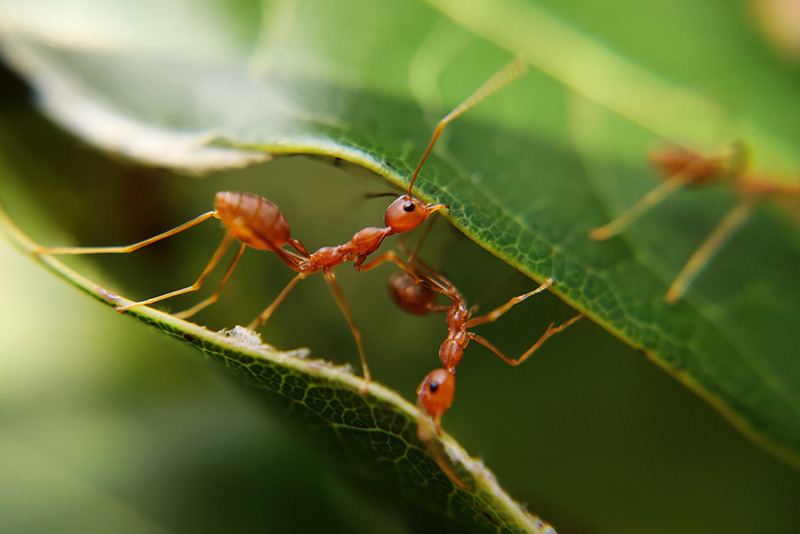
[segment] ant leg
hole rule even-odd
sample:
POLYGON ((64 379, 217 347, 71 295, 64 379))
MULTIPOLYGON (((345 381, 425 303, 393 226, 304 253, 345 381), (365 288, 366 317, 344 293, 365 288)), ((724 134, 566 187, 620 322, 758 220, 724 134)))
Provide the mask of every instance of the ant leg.
POLYGON ((744 224, 752 213, 754 205, 746 202, 741 202, 730 211, 698 249, 694 252, 671 285, 665 296, 665 301, 671 304, 680 299, 685 293, 689 286, 701 271, 709 262, 727 240, 744 224))
POLYGON ((516 366, 522 363, 532 354, 550 337, 555 334, 560 332, 584 316, 580 314, 562 324, 556 327, 550 324, 544 334, 524 353, 516 359, 512 359, 507 356, 487 340, 481 336, 470 332, 466 332, 469 338, 476 341, 488 349, 508 364, 512 366, 516 366))
POLYGON ((368 262, 359 264, 355 261, 354 266, 357 271, 365 271, 370 270, 388 261, 392 261, 407 273, 417 283, 423 282, 416 272, 410 267, 393 251, 389 251, 374 258, 368 262))
POLYGON ((33 251, 33 255, 52 254, 93 254, 116 253, 128 253, 133 252, 148 245, 179 233, 196 225, 216 215, 216 211, 209 211, 179 226, 147 239, 125 246, 91 247, 51 247, 37 246, 33 251))
POLYGON ((466 322, 466 328, 471 328, 471 327, 495 321, 517 304, 532 296, 545 290, 551 286, 554 282, 553 278, 548 278, 544 283, 537 288, 527 293, 515 297, 511 299, 506 303, 493 310, 485 315, 473 318, 466 322))
MULTIPOLYGON (((355 262, 354 267, 359 271, 363 271, 370 270, 378 266, 387 261, 393 261, 411 277, 415 284, 420 284, 428 286, 435 291, 443 294, 451 298, 456 290, 454 286, 446 279, 433 271, 425 264, 420 260, 415 260, 417 269, 413 269, 400 258, 397 255, 393 250, 380 255, 369 262, 362 264, 355 262)), ((432 311, 445 311, 450 308, 432 308, 432 311)))
POLYGON ((309 259, 310 255, 305 246, 298 240, 290 237, 288 240, 288 244, 290 245, 298 252, 305 257, 309 259))
POLYGON ((336 280, 335 274, 329 269, 324 269, 323 274, 330 287, 339 306, 349 325, 357 346, 361 362, 364 384, 361 389, 362 393, 367 392, 371 377, 366 360, 362 342, 362 336, 360 331, 355 323, 344 295, 336 280))
POLYGON ((174 316, 180 319, 187 319, 201 310, 217 301, 222 290, 229 278, 242 255, 247 245, 242 243, 239 250, 229 266, 213 294, 194 306, 182 312, 174 314, 174 316))
POLYGON ((665 198, 685 185, 695 178, 691 172, 681 171, 663 182, 644 196, 635 204, 616 218, 603 226, 592 229, 589 234, 592 239, 597 240, 604 240, 620 233, 633 221, 665 198))
POLYGON ((433 217, 431 221, 427 224, 413 249, 409 252, 403 244, 399 242, 397 245, 398 249, 407 254, 408 258, 407 262, 409 265, 413 265, 417 262, 422 262, 416 258, 424 242, 430 234, 434 225, 438 219, 438 217, 433 217))
POLYGON ((299 273, 288 283, 282 291, 266 309, 246 327, 250 330, 254 330, 265 323, 269 318, 277 307, 300 280, 304 279, 308 275, 305 273, 299 273))
POLYGON ((169 298, 198 290, 201 287, 204 280, 217 265, 228 248, 235 238, 232 234, 227 233, 212 257, 198 278, 193 284, 182 289, 177 290, 148 299, 117 308, 116 311, 122 313, 135 307, 146 306, 169 298))
POLYGON ((359 271, 363 271, 370 270, 388 261, 392 261, 407 273, 411 277, 415 284, 422 284, 431 287, 433 290, 448 296, 452 295, 455 290, 454 286, 446 279, 428 267, 420 260, 415 260, 417 269, 413 269, 407 264, 393 251, 388 251, 366 263, 360 264, 356 261, 353 266, 359 271))

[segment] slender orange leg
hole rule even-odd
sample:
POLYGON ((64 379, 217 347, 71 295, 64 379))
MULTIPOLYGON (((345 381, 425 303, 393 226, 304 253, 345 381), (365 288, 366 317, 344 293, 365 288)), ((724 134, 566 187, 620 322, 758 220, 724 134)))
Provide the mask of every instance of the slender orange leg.
POLYGON ((130 253, 158 241, 179 233, 196 225, 216 215, 216 211, 209 211, 179 226, 139 242, 124 246, 92 247, 49 247, 37 246, 33 251, 34 255, 49 254, 94 254, 117 253, 130 253))
POLYGON ((728 213, 699 248, 694 252, 672 284, 665 296, 665 301, 670 304, 675 302, 683 296, 691 283, 730 237, 747 221, 753 210, 754 204, 742 201, 728 213))
POLYGON ((466 328, 496 321, 500 317, 512 308, 512 307, 528 298, 549 288, 555 281, 551 278, 550 278, 537 288, 527 293, 515 297, 511 299, 506 303, 501 306, 482 316, 473 318, 466 322, 466 328))
POLYGON ((194 306, 184 311, 174 314, 174 316, 180 319, 186 319, 197 313, 201 310, 217 301, 222 290, 232 273, 243 253, 247 245, 242 243, 236 255, 229 266, 213 294, 194 306))
POLYGON ((517 359, 513 359, 507 356, 486 339, 478 335, 471 332, 467 332, 469 338, 476 341, 488 349, 508 364, 512 366, 516 366, 522 363, 532 354, 550 337, 555 334, 560 332, 584 316, 580 314, 562 324, 556 327, 549 325, 545 333, 526 351, 517 359))
POLYGON ((229 231, 225 236, 212 257, 196 281, 190 286, 151 298, 146 300, 133 303, 122 307, 116 308, 118 312, 122 313, 132 308, 136 307, 149 305, 169 298, 198 290, 202 285, 205 279, 216 266, 219 262, 235 238, 229 231))
POLYGON ((311 256, 310 255, 305 246, 298 240, 290 237, 287 242, 290 245, 303 256, 307 258, 311 256))
POLYGON ((254 330, 266 322, 278 306, 285 298, 298 282, 306 277, 308 273, 299 273, 288 283, 282 291, 266 309, 248 325, 247 329, 254 330))
POLYGON ((405 271, 417 283, 421 283, 422 281, 413 269, 412 269, 393 251, 389 251, 374 258, 370 261, 359 265, 355 265, 356 270, 361 271, 365 271, 373 269, 386 262, 387 261, 392 261, 405 271))
POLYGON ((663 182, 644 196, 635 204, 616 218, 605 225, 594 229, 590 231, 590 238, 597 240, 604 240, 618 234, 626 228, 631 222, 656 205, 669 195, 695 179, 692 173, 684 171, 676 174, 663 182))
POLYGON ((362 366, 362 371, 364 380, 364 384, 361 389, 362 393, 366 393, 370 382, 371 382, 371 377, 366 360, 362 342, 362 335, 353 318, 348 304, 342 291, 336 280, 335 274, 329 268, 323 269, 323 274, 335 298, 338 305, 349 325, 357 346, 362 366))
POLYGON ((407 254, 408 258, 407 263, 412 265, 417 261, 417 256, 423 244, 432 231, 435 224, 439 217, 433 217, 429 223, 427 224, 413 249, 408 253, 402 242, 398 242, 397 248, 407 254))

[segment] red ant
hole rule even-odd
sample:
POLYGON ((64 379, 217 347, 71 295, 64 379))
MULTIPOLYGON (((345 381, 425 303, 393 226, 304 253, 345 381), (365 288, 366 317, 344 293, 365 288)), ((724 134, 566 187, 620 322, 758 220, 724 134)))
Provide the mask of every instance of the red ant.
POLYGON ((432 434, 428 417, 432 420, 436 435, 441 435, 441 419, 452 403, 455 391, 455 370, 462 359, 464 351, 471 340, 478 342, 509 365, 516 366, 524 362, 551 336, 563 330, 582 317, 582 313, 557 326, 551 323, 545 332, 532 346, 516 359, 507 356, 484 337, 469 331, 470 328, 495 321, 517 304, 547 289, 554 283, 553 279, 548 279, 536 289, 515 297, 484 315, 473 317, 464 297, 450 281, 416 258, 414 251, 409 258, 407 265, 413 270, 414 276, 410 276, 407 272, 394 272, 389 279, 389 291, 391 297, 399 307, 412 314, 423 315, 430 313, 446 313, 448 333, 439 350, 439 357, 443 367, 429 373, 416 390, 419 414, 418 435, 440 467, 460 488, 465 489, 463 483, 458 479, 431 440, 432 434), (437 294, 443 294, 453 302, 449 305, 437 305, 437 294))
POLYGON ((724 183, 730 186, 739 197, 738 202, 691 256, 669 288, 665 296, 665 302, 673 303, 682 298, 691 284, 726 242, 749 218, 758 202, 771 202, 788 210, 796 210, 800 205, 800 184, 780 184, 759 175, 744 172, 748 158, 747 147, 741 141, 732 143, 719 156, 705 156, 681 147, 670 147, 653 152, 647 157, 667 180, 645 195, 642 199, 609 223, 590 232, 590 236, 596 240, 605 240, 621 232, 634 220, 672 193, 684 186, 701 187, 716 183, 724 183))
POLYGON ((358 231, 347 243, 332 247, 323 247, 312 253, 298 240, 291 237, 289 223, 275 204, 257 195, 237 192, 220 192, 216 194, 214 210, 205 213, 177 227, 142 241, 126 246, 94 247, 37 247, 34 254, 78 254, 129 253, 188 229, 212 217, 219 219, 226 228, 226 234, 209 262, 192 285, 145 300, 118 307, 116 311, 123 312, 135 307, 152 304, 169 298, 198 290, 236 238, 241 242, 240 247, 213 294, 193 307, 175 316, 186 319, 216 301, 246 247, 273 252, 290 268, 298 273, 272 302, 247 328, 254 329, 266 322, 273 312, 297 283, 311 274, 321 271, 329 285, 339 306, 349 325, 357 345, 366 388, 371 378, 361 342, 361 334, 354 321, 332 269, 345 262, 352 260, 356 271, 370 270, 386 261, 393 261, 413 277, 414 273, 392 250, 366 262, 367 258, 378 249, 385 238, 393 234, 408 232, 416 228, 434 212, 449 207, 442 204, 432 205, 412 196, 413 186, 421 168, 442 131, 451 121, 519 76, 526 70, 526 64, 519 58, 515 58, 488 80, 437 124, 430 142, 411 178, 407 193, 398 197, 387 209, 384 216, 385 228, 368 227, 358 231), (284 248, 286 244, 294 250, 284 248))

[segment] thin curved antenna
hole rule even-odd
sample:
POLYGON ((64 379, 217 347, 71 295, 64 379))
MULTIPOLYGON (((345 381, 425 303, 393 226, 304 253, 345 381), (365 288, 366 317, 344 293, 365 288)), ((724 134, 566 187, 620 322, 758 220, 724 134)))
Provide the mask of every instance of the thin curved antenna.
POLYGON ((460 104, 438 122, 429 144, 412 176, 408 191, 410 197, 415 181, 420 170, 443 130, 450 122, 474 106, 515 80, 527 70, 527 63, 519 56, 518 55, 498 71, 460 104))

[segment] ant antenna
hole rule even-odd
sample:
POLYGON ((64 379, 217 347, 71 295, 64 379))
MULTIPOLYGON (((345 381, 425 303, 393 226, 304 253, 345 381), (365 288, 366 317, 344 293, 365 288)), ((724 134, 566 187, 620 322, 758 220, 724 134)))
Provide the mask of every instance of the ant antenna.
POLYGON ((371 199, 385 197, 395 197, 395 198, 400 196, 402 195, 395 192, 381 192, 379 193, 364 193, 364 197, 368 199, 371 199))
POLYGON ((516 56, 483 84, 460 104, 438 122, 429 144, 412 176, 408 191, 410 197, 414 183, 421 168, 445 127, 453 120, 469 109, 512 82, 527 71, 527 63, 522 57, 516 56))

